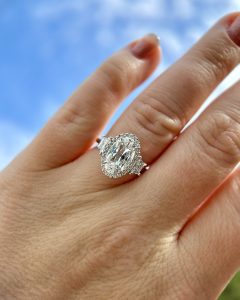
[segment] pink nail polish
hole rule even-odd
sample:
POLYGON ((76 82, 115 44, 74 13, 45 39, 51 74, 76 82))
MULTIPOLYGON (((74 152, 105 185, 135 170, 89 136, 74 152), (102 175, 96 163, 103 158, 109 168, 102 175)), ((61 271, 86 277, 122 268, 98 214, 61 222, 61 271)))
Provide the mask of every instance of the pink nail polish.
POLYGON ((159 41, 160 41, 159 37, 154 34, 148 34, 139 40, 131 44, 130 44, 129 48, 133 55, 138 58, 142 59, 147 58, 153 49, 159 46, 159 41))
POLYGON ((228 29, 228 33, 231 39, 239 46, 240 46, 240 14, 232 23, 228 29))

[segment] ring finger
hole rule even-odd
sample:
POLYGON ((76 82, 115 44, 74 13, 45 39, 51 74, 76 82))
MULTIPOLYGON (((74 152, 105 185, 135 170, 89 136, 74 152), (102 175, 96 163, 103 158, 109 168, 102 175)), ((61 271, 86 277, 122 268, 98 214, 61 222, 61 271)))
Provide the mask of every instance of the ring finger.
MULTIPOLYGON (((148 164, 152 163, 166 148, 180 132, 185 125, 207 97, 224 78, 239 62, 240 56, 240 52, 239 48, 233 40, 234 36, 229 34, 229 28, 239 14, 235 13, 222 18, 197 44, 172 67, 157 79, 134 101, 109 132, 108 135, 113 136, 125 132, 131 132, 137 135, 141 143, 141 148, 143 159, 148 164)), ((114 184, 128 180, 128 177, 120 180, 110 180, 110 184, 114 184)), ((95 158, 89 159, 94 163, 90 167, 95 169, 95 158)), ((97 155, 95 150, 88 155, 97 155)))

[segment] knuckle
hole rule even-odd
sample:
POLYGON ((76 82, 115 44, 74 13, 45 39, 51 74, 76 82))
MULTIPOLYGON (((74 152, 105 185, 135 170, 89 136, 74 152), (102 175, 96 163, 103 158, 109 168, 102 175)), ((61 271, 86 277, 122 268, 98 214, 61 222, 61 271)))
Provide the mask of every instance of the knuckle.
POLYGON ((227 165, 231 165, 238 162, 240 157, 240 122, 234 118, 222 112, 215 112, 210 115, 206 121, 201 124, 198 128, 198 133, 200 137, 200 141, 203 142, 204 151, 209 156, 215 160, 220 161, 227 165))
POLYGON ((97 80, 101 80, 102 84, 106 87, 107 86, 110 92, 115 96, 119 97, 123 97, 125 94, 126 90, 131 90, 132 86, 133 79, 131 75, 132 75, 132 70, 131 65, 128 60, 123 60, 116 56, 111 58, 107 61, 103 63, 96 73, 97 77, 96 75, 97 80))
POLYGON ((203 75, 202 80, 214 79, 218 81, 222 80, 234 67, 238 63, 239 59, 239 52, 237 48, 232 44, 230 44, 227 36, 220 35, 219 37, 215 38, 213 43, 206 47, 202 48, 194 48, 193 54, 194 64, 198 70, 202 70, 201 75, 203 75))
POLYGON ((153 141, 155 140, 158 144, 160 139, 165 142, 171 141, 175 136, 179 134, 183 126, 183 122, 181 118, 177 114, 176 112, 172 110, 169 105, 168 107, 160 101, 159 101, 157 96, 151 95, 146 95, 146 97, 143 97, 135 106, 133 115, 136 121, 140 126, 140 128, 144 130, 153 137, 153 141))
MULTIPOLYGON (((82 88, 87 90, 86 102, 89 100, 101 98, 106 101, 101 101, 101 105, 96 104, 101 112, 107 112, 112 109, 112 104, 118 104, 119 100, 125 96, 133 87, 135 85, 131 62, 126 59, 125 61, 117 55, 115 55, 101 65, 93 75, 90 81, 86 81, 82 88)), ((56 120, 58 126, 60 122, 59 131, 62 131, 62 127, 66 125, 78 128, 82 126, 88 122, 87 117, 92 114, 92 105, 83 105, 79 108, 78 102, 74 101, 75 97, 70 97, 63 107, 60 114, 58 114, 56 120)))
POLYGON ((82 108, 80 111, 79 109, 73 101, 72 102, 68 102, 62 107, 62 111, 58 118, 56 118, 56 122, 54 123, 55 127, 55 132, 62 132, 62 134, 64 129, 64 133, 68 131, 69 131, 69 125, 73 128, 79 128, 83 125, 85 117, 84 116, 86 115, 82 108), (68 125, 67 126, 67 127, 64 126, 68 125))

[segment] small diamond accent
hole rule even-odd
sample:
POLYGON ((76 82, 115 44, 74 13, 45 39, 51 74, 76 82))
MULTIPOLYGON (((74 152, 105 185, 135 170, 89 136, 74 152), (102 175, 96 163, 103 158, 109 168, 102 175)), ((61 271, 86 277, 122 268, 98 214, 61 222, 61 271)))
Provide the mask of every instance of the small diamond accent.
POLYGON ((103 137, 97 146, 100 152, 101 158, 101 166, 103 173, 107 176, 111 178, 118 178, 123 176, 127 174, 135 174, 140 175, 142 169, 148 165, 142 161, 142 157, 140 153, 140 143, 138 139, 135 134, 129 133, 119 134, 119 135, 115 137, 103 137))

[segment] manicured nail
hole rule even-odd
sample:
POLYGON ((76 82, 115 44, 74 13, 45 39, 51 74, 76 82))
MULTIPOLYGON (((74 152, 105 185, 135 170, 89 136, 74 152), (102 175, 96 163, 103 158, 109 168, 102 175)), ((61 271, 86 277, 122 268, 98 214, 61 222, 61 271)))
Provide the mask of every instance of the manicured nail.
POLYGON ((154 48, 158 47, 160 42, 160 38, 156 35, 151 33, 138 40, 135 42, 134 42, 129 45, 130 50, 135 57, 142 59, 147 58, 154 48))
POLYGON ((229 28, 228 31, 228 33, 231 39, 239 46, 240 46, 240 14, 232 23, 229 28))

